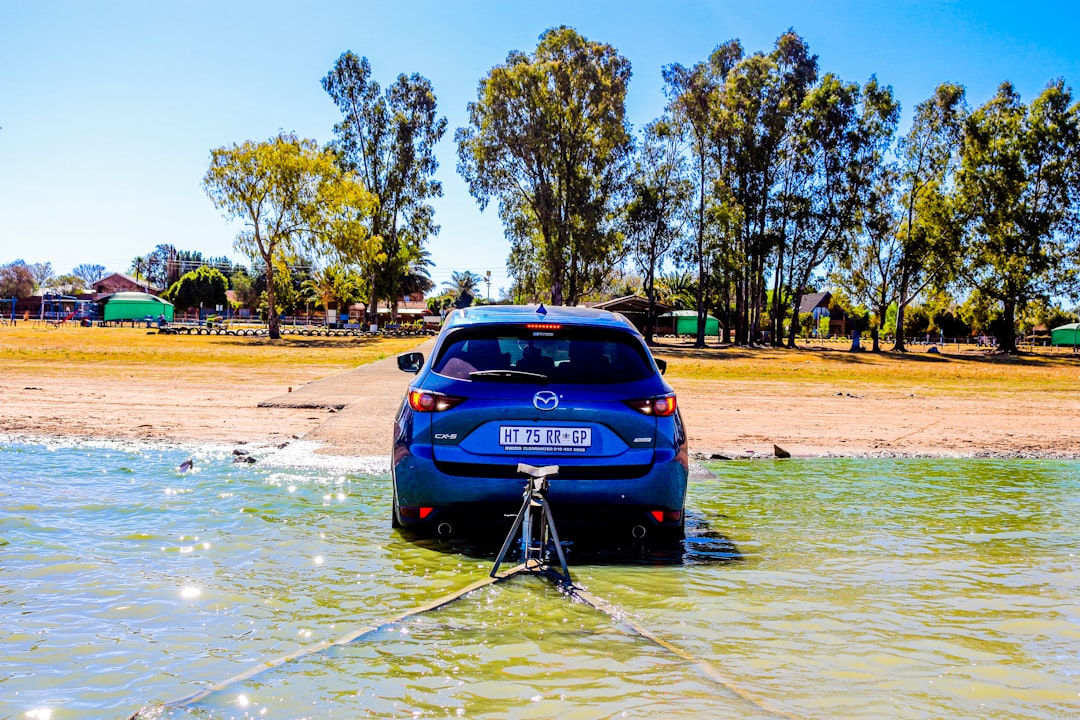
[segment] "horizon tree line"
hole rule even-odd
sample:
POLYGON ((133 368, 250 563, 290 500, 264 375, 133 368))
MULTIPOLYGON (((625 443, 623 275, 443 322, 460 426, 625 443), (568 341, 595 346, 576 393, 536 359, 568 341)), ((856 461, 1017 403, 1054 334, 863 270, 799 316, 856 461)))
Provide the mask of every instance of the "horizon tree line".
MULTIPOLYGON (((1014 322, 1025 307, 1080 296, 1080 107, 1062 78, 1055 80, 1026 105, 1007 81, 982 107, 969 108, 963 86, 943 82, 916 110, 909 130, 897 137, 900 108, 891 88, 872 76, 860 85, 826 71, 794 29, 781 34, 770 51, 748 52, 733 38, 693 65, 670 64, 662 69, 667 106, 636 136, 625 116, 631 64, 611 45, 589 40, 568 26, 545 30, 533 52, 514 51, 480 80, 464 126, 456 130, 457 169, 482 210, 495 200, 508 242, 512 297, 571 304, 596 296, 633 268, 642 275, 642 290, 653 303, 658 275, 668 267, 691 271, 700 346, 707 312, 721 317, 725 341, 794 346, 801 296, 828 281, 875 340, 895 312, 895 350, 904 351, 905 314, 917 299, 962 292, 1001 308, 1001 349, 1015 351, 1014 322)), ((429 241, 438 231, 431 200, 442 195, 434 148, 446 131, 431 83, 419 74, 401 74, 385 90, 375 81, 368 60, 346 51, 321 82, 342 115, 327 146, 291 134, 214 149, 203 187, 219 210, 245 224, 234 243, 264 274, 268 321, 275 336, 278 293, 328 273, 347 282, 373 312, 383 300, 394 310, 402 294, 431 291, 429 241)), ((134 274, 172 285, 201 257, 184 258, 168 245, 133 261, 134 274)), ((324 306, 330 293, 314 291, 324 306)))

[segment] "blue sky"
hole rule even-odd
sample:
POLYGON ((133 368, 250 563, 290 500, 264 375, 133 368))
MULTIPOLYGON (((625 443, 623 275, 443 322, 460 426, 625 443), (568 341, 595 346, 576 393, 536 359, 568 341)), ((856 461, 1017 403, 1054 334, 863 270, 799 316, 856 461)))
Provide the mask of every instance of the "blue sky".
POLYGON ((450 128, 437 151, 445 194, 435 205, 442 232, 430 241, 435 282, 444 282, 454 270, 492 271, 492 297, 509 284, 504 268, 508 248, 493 204, 482 214, 457 173, 453 131, 466 122, 466 104, 476 97, 477 82, 512 50, 532 51, 544 29, 565 23, 590 39, 610 43, 633 64, 628 101, 629 119, 637 130, 663 112, 662 66, 701 61, 719 44, 737 36, 747 51, 768 51, 779 34, 792 27, 807 40, 822 69, 860 84, 873 74, 892 88, 903 106, 903 126, 914 108, 943 80, 964 84, 973 107, 988 100, 1002 81, 1011 80, 1028 101, 1056 76, 1080 88, 1080 2, 1039 2, 856 0, 829 2, 755 0, 578 2, 382 1, 306 2, 104 1, 0 0, 0 261, 50 262, 60 274, 81 263, 99 263, 114 271, 127 271, 132 259, 162 243, 248 262, 231 248, 237 229, 216 211, 200 187, 211 149, 236 142, 266 139, 283 130, 328 143, 338 113, 319 83, 343 51, 368 57, 377 80, 385 87, 400 73, 419 73, 431 80, 450 128))

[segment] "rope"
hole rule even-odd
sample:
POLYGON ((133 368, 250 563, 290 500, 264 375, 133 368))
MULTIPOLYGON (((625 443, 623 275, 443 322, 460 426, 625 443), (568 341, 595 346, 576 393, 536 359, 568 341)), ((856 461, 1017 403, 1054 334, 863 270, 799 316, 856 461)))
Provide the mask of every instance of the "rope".
MULTIPOLYGON (((279 666, 335 647, 347 645, 410 617, 439 609, 479 589, 524 573, 544 575, 569 596, 609 616, 614 620, 629 627, 634 633, 694 665, 710 680, 759 710, 771 716, 788 720, 801 720, 799 717, 774 706, 767 700, 759 697, 726 676, 710 664, 658 636, 604 600, 575 585, 549 566, 523 563, 497 576, 489 576, 426 604, 387 618, 377 625, 357 628, 333 641, 326 640, 310 644, 252 667, 241 673, 179 699, 164 703, 165 708, 190 706, 207 697, 279 666)), ((127 720, 137 720, 147 706, 128 716, 127 720)))
MULTIPOLYGON (((304 646, 291 652, 260 663, 239 674, 202 689, 182 698, 164 703, 163 707, 167 708, 188 706, 196 703, 213 694, 250 679, 266 671, 282 665, 317 653, 321 653, 333 647, 344 646, 387 627, 401 622, 410 617, 439 609, 476 590, 504 580, 525 571, 525 564, 517 566, 502 574, 492 577, 486 577, 471 584, 419 607, 399 613, 384 620, 377 625, 357 628, 333 641, 326 640, 304 646)), ((125 720, 137 720, 148 707, 143 707, 130 716, 125 720)))
POLYGON ((774 706, 768 701, 755 695, 726 676, 706 661, 692 655, 685 650, 659 637, 603 600, 576 586, 566 586, 566 590, 571 596, 631 628, 633 632, 694 665, 709 679, 726 689, 739 698, 771 716, 793 720, 801 720, 799 717, 774 706))

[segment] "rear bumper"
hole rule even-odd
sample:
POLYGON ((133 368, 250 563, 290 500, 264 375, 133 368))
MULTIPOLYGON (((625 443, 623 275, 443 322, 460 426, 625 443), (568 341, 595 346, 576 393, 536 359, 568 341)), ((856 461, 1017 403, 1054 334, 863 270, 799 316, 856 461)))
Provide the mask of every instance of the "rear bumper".
MULTIPOLYGON (((641 525, 654 528, 681 526, 681 513, 684 508, 687 483, 687 469, 680 462, 674 460, 633 471, 638 477, 605 477, 601 471, 592 479, 551 478, 546 499, 562 533, 565 528, 600 528, 613 525, 641 525), (655 511, 668 512, 668 519, 659 521, 651 515, 655 511)), ((410 454, 400 458, 393 468, 394 493, 399 507, 428 508, 423 518, 403 516, 394 508, 400 525, 417 529, 434 528, 443 523, 450 523, 457 531, 459 527, 507 527, 521 506, 525 484, 524 478, 467 476, 442 472, 433 460, 410 454)))

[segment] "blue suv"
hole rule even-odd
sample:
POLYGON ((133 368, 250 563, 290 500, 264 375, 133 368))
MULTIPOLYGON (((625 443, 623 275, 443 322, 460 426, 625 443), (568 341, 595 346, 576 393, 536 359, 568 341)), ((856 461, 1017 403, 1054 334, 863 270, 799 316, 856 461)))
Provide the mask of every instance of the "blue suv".
POLYGON ((483 528, 507 527, 521 503, 524 481, 517 473, 518 463, 559 466, 558 476, 551 479, 547 497, 562 535, 572 535, 577 530, 621 528, 634 536, 682 537, 688 469, 687 437, 672 387, 661 377, 666 363, 653 358, 639 331, 624 317, 598 309, 533 306, 482 306, 456 310, 448 316, 427 363, 420 352, 398 357, 399 368, 415 374, 395 421, 392 466, 394 526, 446 535, 466 535, 483 528))

